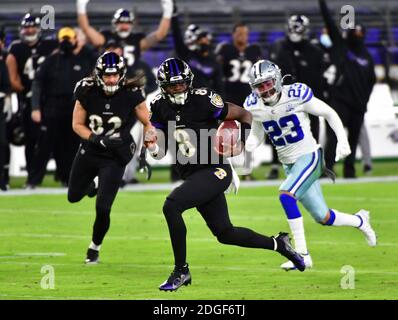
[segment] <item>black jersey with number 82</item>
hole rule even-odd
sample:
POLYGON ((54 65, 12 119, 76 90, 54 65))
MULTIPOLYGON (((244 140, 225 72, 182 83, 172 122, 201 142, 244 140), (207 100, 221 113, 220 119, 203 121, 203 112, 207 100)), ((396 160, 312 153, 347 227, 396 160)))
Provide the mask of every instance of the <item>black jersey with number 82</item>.
POLYGON ((141 90, 137 88, 129 88, 123 87, 114 94, 109 96, 105 95, 102 89, 96 85, 92 78, 85 78, 77 83, 75 90, 75 97, 80 103, 87 113, 86 122, 86 126, 95 134, 101 136, 119 137, 123 139, 123 145, 117 150, 109 150, 91 144, 86 141, 82 141, 84 149, 88 152, 97 154, 106 157, 120 157, 123 163, 129 160, 132 155, 131 145, 134 141, 130 133, 132 127, 136 120, 134 108, 145 100, 141 90))

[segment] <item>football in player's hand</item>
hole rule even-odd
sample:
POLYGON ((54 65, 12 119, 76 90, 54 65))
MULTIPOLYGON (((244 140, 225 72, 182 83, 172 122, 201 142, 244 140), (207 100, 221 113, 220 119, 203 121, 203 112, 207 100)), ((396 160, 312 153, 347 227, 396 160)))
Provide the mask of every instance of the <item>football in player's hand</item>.
POLYGON ((239 127, 237 122, 233 120, 229 120, 221 123, 217 131, 215 138, 215 149, 219 154, 223 154, 228 153, 237 146, 238 141, 239 137, 239 127))

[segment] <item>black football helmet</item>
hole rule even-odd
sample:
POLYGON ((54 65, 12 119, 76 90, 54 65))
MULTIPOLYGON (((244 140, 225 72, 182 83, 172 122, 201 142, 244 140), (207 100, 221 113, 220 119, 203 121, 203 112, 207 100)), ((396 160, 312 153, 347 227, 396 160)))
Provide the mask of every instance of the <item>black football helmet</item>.
POLYGON ((126 78, 127 67, 124 58, 120 56, 113 52, 104 52, 98 59, 96 63, 95 70, 95 78, 98 86, 100 86, 105 92, 109 94, 113 94, 125 84, 126 78), (103 75, 110 75, 112 74, 119 74, 119 79, 116 85, 110 86, 111 85, 106 85, 103 79, 103 75))
POLYGON ((288 19, 287 28, 287 32, 289 39, 293 42, 298 42, 302 40, 307 37, 308 37, 309 29, 309 22, 310 24, 308 17, 307 17, 303 15, 293 15, 288 19))
POLYGON ((172 103, 177 104, 184 105, 188 99, 192 86, 193 78, 194 76, 188 64, 182 60, 177 58, 169 58, 162 63, 158 69, 157 76, 157 83, 160 87, 161 91, 172 103), (183 83, 187 84, 187 88, 184 92, 180 93, 171 94, 167 92, 166 88, 171 85, 180 84, 178 83, 183 83))
POLYGON ((210 41, 211 39, 212 41, 212 35, 207 31, 202 29, 198 26, 194 24, 190 24, 187 28, 184 34, 184 42, 188 49, 192 51, 195 51, 200 49, 200 47, 197 43, 198 40, 202 37, 208 37, 210 41))
POLYGON ((120 38, 126 38, 131 34, 132 30, 132 26, 135 18, 133 13, 125 9, 121 8, 114 13, 114 15, 112 21, 112 27, 114 32, 117 33, 120 38), (128 23, 131 25, 129 29, 130 30, 119 30, 117 25, 120 23, 128 23))
POLYGON ((19 32, 20 37, 23 42, 35 42, 40 38, 41 32, 40 18, 34 16, 29 13, 27 13, 22 19, 20 23, 19 32), (26 33, 26 29, 31 27, 35 27, 37 31, 35 33, 29 34, 26 33))

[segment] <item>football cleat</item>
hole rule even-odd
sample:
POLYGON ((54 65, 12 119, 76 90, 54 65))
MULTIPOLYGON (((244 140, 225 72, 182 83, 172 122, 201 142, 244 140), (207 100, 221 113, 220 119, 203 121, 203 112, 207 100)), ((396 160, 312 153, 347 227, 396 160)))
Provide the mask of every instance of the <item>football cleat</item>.
POLYGON ((86 258, 85 260, 85 264, 98 264, 99 262, 99 251, 89 248, 88 248, 86 258))
MULTIPOLYGON (((304 260, 305 268, 308 269, 313 267, 313 264, 311 256, 307 253, 308 254, 301 254, 304 260)), ((280 265, 281 269, 282 269, 286 271, 297 270, 297 267, 290 261, 288 261, 280 265)))
POLYGON ((365 236, 366 239, 369 246, 376 246, 377 242, 377 237, 375 232, 372 228, 370 224, 370 219, 369 212, 365 210, 361 209, 356 215, 357 216, 361 219, 362 223, 360 227, 357 228, 361 231, 362 231, 365 236))
POLYGON ((296 268, 301 271, 304 271, 306 266, 303 257, 292 248, 289 237, 287 233, 280 232, 276 237, 272 237, 276 240, 277 244, 277 249, 275 250, 291 261, 296 268))
POLYGON ((166 291, 175 291, 183 285, 187 286, 187 285, 191 284, 192 280, 191 275, 189 271, 188 264, 185 264, 187 265, 181 268, 175 268, 171 274, 168 279, 159 286, 159 290, 166 291))
POLYGON ((277 180, 279 177, 279 169, 277 168, 271 168, 271 169, 267 176, 266 177, 267 180, 277 180))

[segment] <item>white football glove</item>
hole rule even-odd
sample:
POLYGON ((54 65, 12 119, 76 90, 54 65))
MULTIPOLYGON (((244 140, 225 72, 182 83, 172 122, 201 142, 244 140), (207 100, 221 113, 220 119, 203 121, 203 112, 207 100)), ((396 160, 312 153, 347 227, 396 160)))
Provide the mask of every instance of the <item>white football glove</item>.
POLYGON ((77 9, 77 13, 80 14, 86 14, 87 10, 86 12, 87 3, 88 4, 90 0, 77 0, 76 3, 77 9))
POLYGON ((341 159, 342 159, 348 156, 351 152, 350 145, 349 147, 348 141, 339 142, 339 140, 337 143, 335 161, 337 162, 341 159))
POLYGON ((174 0, 161 0, 161 4, 163 11, 163 18, 166 18, 171 19, 173 15, 174 6, 173 1, 174 0))

